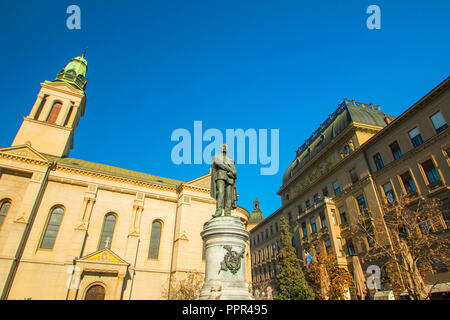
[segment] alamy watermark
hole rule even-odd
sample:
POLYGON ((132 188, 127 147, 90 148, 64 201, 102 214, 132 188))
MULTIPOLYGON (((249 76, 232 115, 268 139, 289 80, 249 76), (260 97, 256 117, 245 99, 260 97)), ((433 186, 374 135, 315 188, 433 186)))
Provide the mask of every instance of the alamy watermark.
MULTIPOLYGON (((270 129, 270 155, 268 144, 268 129, 258 129, 258 130, 251 128, 246 130, 240 129, 226 129, 225 134, 225 142, 228 146, 228 155, 233 158, 236 164, 247 164, 255 165, 259 164, 266 167, 260 167, 260 175, 273 175, 279 172, 279 129, 270 129), (248 155, 248 164, 247 162, 247 153, 248 155)), ((211 164, 212 156, 221 152, 221 148, 224 143, 224 134, 218 129, 212 128, 208 129, 203 132, 203 125, 202 121, 194 121, 193 134, 188 130, 183 128, 179 128, 173 131, 171 137, 171 141, 179 142, 172 148, 171 155, 172 162, 177 165, 184 164, 211 164), (210 142, 204 147, 203 142, 210 142)))
POLYGON ((371 30, 376 29, 381 29, 381 10, 379 6, 375 5, 371 5, 367 8, 366 12, 367 14, 371 14, 367 19, 366 24, 367 28, 371 30))
POLYGON ((77 5, 71 5, 67 7, 66 13, 71 15, 66 19, 66 25, 69 30, 77 29, 81 29, 81 10, 79 6, 77 5))
POLYGON ((366 273, 370 275, 367 277, 366 284, 368 289, 373 290, 377 290, 377 291, 381 290, 381 270, 379 266, 375 265, 371 265, 367 267, 366 273))

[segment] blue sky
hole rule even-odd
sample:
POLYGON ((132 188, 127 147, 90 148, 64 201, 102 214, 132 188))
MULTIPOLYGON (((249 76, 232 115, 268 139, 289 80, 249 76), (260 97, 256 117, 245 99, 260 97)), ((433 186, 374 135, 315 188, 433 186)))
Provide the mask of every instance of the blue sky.
POLYGON ((0 33, 2 44, 0 55, 2 75, 0 79, 1 103, 0 147, 10 146, 24 116, 28 114, 43 81, 53 80, 59 70, 87 47, 88 72, 87 107, 76 134, 71 157, 78 158, 187 181, 207 173, 209 165, 173 165, 170 152, 176 143, 170 141, 172 131, 178 128, 193 130, 194 120, 202 120, 204 129, 280 129, 280 169, 277 175, 261 176, 259 165, 239 165, 237 186, 240 196, 238 204, 251 211, 256 196, 260 199, 262 212, 267 216, 279 208, 280 200, 276 193, 279 189, 284 171, 294 159, 295 151, 345 98, 378 105, 385 113, 398 115, 418 100, 448 76, 450 68, 450 50, 448 14, 450 10, 450 1, 283 1, 237 1, 233 0, 183 1, 168 0, 160 1, 24 1, 2 0, 0 4, 0 33), (66 7, 76 3, 81 9, 81 30, 67 30, 66 25, 66 7), (381 9, 381 30, 369 30, 366 26, 366 7, 376 3, 381 9), (217 117, 224 108, 230 113, 225 117, 217 117))

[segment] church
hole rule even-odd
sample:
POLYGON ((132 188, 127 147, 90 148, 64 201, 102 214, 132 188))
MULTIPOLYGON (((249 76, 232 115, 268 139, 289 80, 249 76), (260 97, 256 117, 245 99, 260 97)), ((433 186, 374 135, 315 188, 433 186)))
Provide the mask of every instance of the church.
MULTIPOLYGON (((87 63, 84 54, 73 59, 57 75, 54 81, 44 81, 29 114, 23 118, 22 124, 11 146, 0 148, 0 277, 1 299, 20 300, 26 299, 95 300, 167 299, 174 284, 191 273, 205 273, 204 247, 200 233, 215 211, 215 201, 210 195, 210 173, 190 181, 181 181, 69 157, 77 127, 86 107, 87 63)), ((240 218, 247 229, 249 212, 238 206, 231 214, 240 218)), ((247 284, 251 284, 249 244, 245 255, 247 284)))

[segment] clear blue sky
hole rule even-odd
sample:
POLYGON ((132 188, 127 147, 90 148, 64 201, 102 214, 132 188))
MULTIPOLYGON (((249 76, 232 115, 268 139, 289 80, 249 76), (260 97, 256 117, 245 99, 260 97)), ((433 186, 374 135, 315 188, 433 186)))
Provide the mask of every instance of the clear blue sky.
POLYGON ((380 105, 382 110, 389 114, 398 115, 448 76, 450 69, 450 30, 449 23, 450 1, 377 1, 302 1, 226 0, 188 1, 184 0, 144 1, 30 1, 2 0, 0 4, 1 68, 0 89, 2 98, 0 104, 2 123, 0 127, 0 147, 10 146, 24 116, 28 114, 43 80, 53 80, 57 72, 72 58, 81 54, 86 46, 88 64, 87 107, 76 134, 71 157, 97 162, 187 181, 207 173, 209 165, 173 165, 170 157, 174 142, 169 141, 172 131, 177 128, 192 130, 194 120, 202 120, 204 128, 216 128, 224 131, 228 128, 280 129, 280 169, 277 175, 261 177, 258 165, 238 165, 238 180, 239 204, 251 211, 255 195, 260 199, 262 212, 267 216, 280 207, 280 200, 276 193, 279 189, 284 171, 294 158, 296 150, 344 98, 380 105), (66 25, 66 7, 75 3, 81 7, 81 30, 67 30, 66 25), (381 9, 381 30, 369 30, 366 26, 366 7, 376 3, 381 9), (217 117, 216 108, 226 108, 233 114, 223 119, 217 117))

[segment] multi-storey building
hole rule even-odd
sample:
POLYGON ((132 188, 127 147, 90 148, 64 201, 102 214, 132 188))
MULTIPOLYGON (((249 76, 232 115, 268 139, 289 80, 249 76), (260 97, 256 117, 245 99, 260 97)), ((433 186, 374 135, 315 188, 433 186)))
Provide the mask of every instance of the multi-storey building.
MULTIPOLYGON (((278 193, 282 200, 282 207, 251 230, 251 246, 253 281, 257 283, 274 280, 275 259, 279 241, 278 228, 282 215, 290 222, 293 235, 292 242, 300 259, 305 262, 314 242, 318 243, 322 249, 335 254, 339 265, 353 272, 355 257, 369 249, 371 243, 354 240, 349 228, 359 215, 370 213, 373 217, 382 218, 385 197, 396 197, 406 193, 415 192, 417 196, 438 197, 445 202, 442 221, 448 220, 448 181, 450 177, 448 156, 449 140, 448 122, 450 118, 450 78, 446 80, 397 118, 386 114, 377 106, 345 100, 296 152, 296 157, 283 176, 283 183, 278 193), (277 231, 268 236, 270 228, 277 231)), ((390 243, 384 226, 377 226, 375 231, 382 242, 390 243)))

